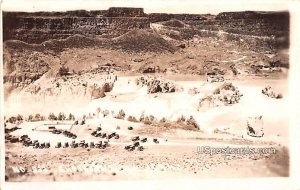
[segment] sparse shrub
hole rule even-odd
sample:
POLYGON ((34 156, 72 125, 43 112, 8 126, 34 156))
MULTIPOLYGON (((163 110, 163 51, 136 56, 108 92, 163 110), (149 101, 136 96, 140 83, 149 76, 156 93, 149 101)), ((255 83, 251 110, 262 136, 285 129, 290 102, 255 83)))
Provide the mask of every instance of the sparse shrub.
POLYGON ((184 116, 182 115, 180 115, 182 116, 177 119, 177 123, 185 122, 186 120, 184 116))
POLYGON ((138 122, 138 120, 133 116, 129 116, 127 120, 131 122, 138 122))
POLYGON ((57 120, 57 117, 53 114, 55 113, 50 113, 48 117, 48 120, 57 120))
POLYGON ((66 119, 66 117, 64 113, 62 112, 60 112, 58 116, 58 120, 60 120, 61 121, 66 119))
POLYGON ((29 115, 28 117, 28 121, 30 121, 30 123, 33 119, 33 115, 29 115))
POLYGON ((105 117, 109 115, 109 111, 108 110, 104 110, 103 113, 104 118, 105 117))
POLYGON ((143 111, 140 117, 139 121, 142 122, 145 118, 144 112, 143 111))
POLYGON ((34 117, 34 120, 37 121, 41 121, 42 120, 41 115, 37 113, 34 117))
POLYGON ((165 123, 166 122, 166 118, 164 116, 160 121, 161 123, 165 123))
POLYGON ((194 120, 193 116, 189 116, 191 117, 186 121, 188 123, 186 124, 194 127, 195 128, 201 129, 200 128, 197 123, 195 119, 194 120))
POLYGON ((152 123, 149 118, 150 117, 146 116, 143 121, 144 124, 148 125, 152 124, 152 123))
POLYGON ((115 118, 120 119, 124 119, 126 114, 125 113, 123 109, 121 109, 118 114, 115 118))
POLYGON ((156 118, 152 115, 151 116, 150 114, 149 119, 152 123, 155 119, 156 118))
POLYGON ((9 118, 8 121, 10 123, 16 123, 16 119, 17 121, 16 117, 13 116, 9 118))
POLYGON ((60 76, 64 76, 69 75, 69 68, 64 66, 63 64, 59 69, 58 75, 59 73, 60 76))
POLYGON ((40 119, 40 121, 45 121, 46 120, 45 116, 41 116, 40 119))
POLYGON ((70 113, 68 117, 69 120, 75 120, 75 116, 74 115, 70 113))
POLYGON ((280 93, 279 93, 276 98, 277 99, 282 99, 283 97, 284 96, 280 93))
POLYGON ((23 119, 23 115, 22 117, 19 113, 16 118, 17 121, 22 121, 23 119))
POLYGON ((99 108, 97 108, 96 111, 97 118, 99 118, 99 114, 101 111, 101 109, 99 108))

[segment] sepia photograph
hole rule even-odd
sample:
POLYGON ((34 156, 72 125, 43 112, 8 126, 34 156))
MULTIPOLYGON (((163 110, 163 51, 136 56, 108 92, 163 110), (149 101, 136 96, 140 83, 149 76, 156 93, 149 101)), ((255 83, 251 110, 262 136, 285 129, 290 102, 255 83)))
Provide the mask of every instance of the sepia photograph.
POLYGON ((195 179, 237 179, 277 177, 290 177, 290 159, 289 106, 290 40, 291 14, 287 6, 261 7, 257 5, 242 6, 237 4, 224 7, 221 3, 196 6, 197 1, 179 1, 169 2, 156 0, 151 3, 144 1, 95 1, 76 7, 68 0, 64 0, 64 6, 52 5, 48 7, 44 0, 40 5, 31 0, 26 7, 2 3, 8 8, 2 10, 3 100, 4 149, 0 152, 4 160, 4 182, 125 181, 195 179))

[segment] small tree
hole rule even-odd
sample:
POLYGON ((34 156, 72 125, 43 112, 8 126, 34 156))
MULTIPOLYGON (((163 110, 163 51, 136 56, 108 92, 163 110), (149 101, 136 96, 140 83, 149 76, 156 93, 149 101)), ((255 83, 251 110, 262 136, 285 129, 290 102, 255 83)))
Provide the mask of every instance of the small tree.
POLYGON ((137 121, 136 117, 130 115, 127 120, 133 122, 138 122, 138 119, 137 121))
POLYGON ((49 120, 57 120, 57 117, 53 114, 55 113, 50 113, 48 117, 49 120))
POLYGON ((66 117, 64 113, 62 112, 60 112, 58 116, 58 120, 60 120, 61 121, 66 119, 66 117))
POLYGON ((60 76, 64 76, 69 75, 69 68, 64 66, 63 64, 59 69, 59 74, 60 76))
POLYGON ((16 117, 12 116, 14 117, 10 117, 8 120, 9 123, 15 123, 16 121, 16 117))
POLYGON ((98 107, 96 110, 97 116, 97 118, 99 118, 99 114, 101 111, 102 110, 98 107))
POLYGON ((22 121, 23 119, 23 115, 22 117, 19 113, 16 118, 17 121, 22 121))
POLYGON ((104 118, 105 117, 109 115, 109 111, 108 110, 104 110, 103 113, 104 118))
POLYGON ((75 116, 74 115, 70 113, 68 119, 69 120, 75 120, 75 116))
POLYGON ((139 120, 140 120, 141 123, 145 118, 145 115, 143 111, 142 113, 139 120))
POLYGON ((160 121, 161 123, 165 123, 166 122, 166 118, 164 116, 160 121))
POLYGON ((30 121, 30 123, 33 119, 33 115, 29 115, 28 117, 28 121, 30 121))
POLYGON ((45 121, 45 116, 41 116, 40 119, 41 121, 45 121))
POLYGON ((35 121, 41 121, 41 115, 37 113, 34 118, 35 121))
POLYGON ((155 119, 156 118, 152 115, 151 116, 150 114, 149 119, 152 123, 155 119))
POLYGON ((125 113, 123 109, 121 109, 116 117, 118 119, 124 119, 126 114, 125 113))

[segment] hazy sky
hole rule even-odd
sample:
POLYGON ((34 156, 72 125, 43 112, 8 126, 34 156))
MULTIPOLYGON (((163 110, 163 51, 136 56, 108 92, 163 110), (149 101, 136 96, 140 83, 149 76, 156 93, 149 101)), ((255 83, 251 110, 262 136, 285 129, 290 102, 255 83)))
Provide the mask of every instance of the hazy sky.
POLYGON ((110 7, 143 7, 146 13, 157 12, 180 13, 209 13, 216 14, 220 12, 227 11, 261 10, 260 11, 268 10, 270 11, 287 10, 288 8, 287 1, 283 0, 235 0, 227 1, 223 0, 216 1, 218 0, 2 0, 2 10, 11 11, 61 11, 81 9, 92 10, 101 10, 106 9, 110 7))

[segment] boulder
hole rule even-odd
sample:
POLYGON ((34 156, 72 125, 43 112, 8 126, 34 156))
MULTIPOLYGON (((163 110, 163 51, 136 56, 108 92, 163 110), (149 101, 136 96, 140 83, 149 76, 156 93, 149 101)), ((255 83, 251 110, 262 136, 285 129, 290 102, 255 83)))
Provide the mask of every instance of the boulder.
POLYGON ((275 93, 272 88, 271 86, 268 86, 263 89, 262 90, 262 94, 263 94, 271 98, 279 99, 283 98, 282 94, 280 93, 275 93))
POLYGON ((225 106, 234 104, 239 103, 240 100, 243 95, 232 83, 226 83, 226 82, 213 91, 213 93, 206 96, 205 97, 200 99, 199 103, 199 107, 215 107, 225 105, 225 106))
POLYGON ((155 77, 140 77, 135 80, 137 81, 135 81, 138 86, 147 86, 147 90, 148 94, 161 92, 162 93, 168 93, 175 92, 177 88, 175 84, 173 82, 159 78, 155 77))
POLYGON ((263 123, 262 116, 259 116, 255 117, 249 117, 247 120, 247 135, 254 137, 263 137, 264 135, 263 127, 263 123))

